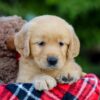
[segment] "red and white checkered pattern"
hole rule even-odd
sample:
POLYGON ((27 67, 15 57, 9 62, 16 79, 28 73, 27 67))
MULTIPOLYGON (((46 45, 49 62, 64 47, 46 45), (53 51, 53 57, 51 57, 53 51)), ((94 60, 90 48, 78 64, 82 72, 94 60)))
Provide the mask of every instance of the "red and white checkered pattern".
POLYGON ((67 84, 59 84, 54 88, 52 90, 46 91, 38 91, 34 89, 34 85, 30 83, 21 83, 5 84, 1 84, 0 87, 0 100, 99 100, 100 94, 100 80, 93 74, 88 74, 82 78, 75 83, 71 85, 67 84))

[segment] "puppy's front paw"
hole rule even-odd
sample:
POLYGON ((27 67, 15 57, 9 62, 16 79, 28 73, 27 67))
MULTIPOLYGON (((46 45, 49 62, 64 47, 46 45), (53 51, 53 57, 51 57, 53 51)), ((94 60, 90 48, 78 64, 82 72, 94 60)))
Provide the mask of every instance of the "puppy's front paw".
POLYGON ((67 73, 65 74, 61 74, 57 77, 57 81, 60 83, 67 83, 71 84, 75 82, 80 79, 81 75, 80 77, 80 74, 77 74, 73 73, 75 74, 71 73, 67 73))
POLYGON ((52 77, 47 75, 43 75, 41 76, 37 76, 33 79, 33 83, 36 90, 42 91, 43 90, 47 90, 51 89, 57 85, 55 84, 57 84, 55 79, 52 77))

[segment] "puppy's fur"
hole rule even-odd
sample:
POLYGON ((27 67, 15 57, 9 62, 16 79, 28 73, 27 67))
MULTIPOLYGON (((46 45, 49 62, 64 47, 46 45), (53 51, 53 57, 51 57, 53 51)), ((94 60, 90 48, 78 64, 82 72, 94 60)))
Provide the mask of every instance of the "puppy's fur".
POLYGON ((16 82, 33 82, 36 89, 41 90, 47 90, 52 88, 55 87, 57 82, 64 83, 72 83, 76 81, 80 78, 82 74, 82 70, 81 69, 77 63, 75 63, 74 58, 75 57, 79 54, 80 44, 78 39, 76 35, 72 26, 70 25, 64 20, 56 16, 47 15, 43 15, 35 18, 29 22, 25 24, 22 28, 19 33, 16 34, 15 39, 15 45, 17 50, 21 55, 19 66, 19 71, 18 76, 16 82), (52 56, 52 57, 56 57, 58 60, 57 64, 53 66, 54 65, 50 66, 48 63, 47 58, 52 56))

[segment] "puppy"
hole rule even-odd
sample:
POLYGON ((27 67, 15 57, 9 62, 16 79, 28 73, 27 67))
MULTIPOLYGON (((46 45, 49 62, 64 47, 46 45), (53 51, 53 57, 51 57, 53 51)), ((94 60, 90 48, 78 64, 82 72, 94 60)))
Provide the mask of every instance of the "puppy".
POLYGON ((47 90, 51 89, 56 86, 57 82, 62 83, 72 83, 77 81, 82 75, 82 70, 78 64, 76 63, 75 63, 74 59, 79 53, 80 48, 80 44, 78 38, 75 33, 73 27, 64 20, 56 16, 48 15, 44 15, 35 18, 25 24, 20 31, 15 36, 14 43, 15 41, 15 46, 18 52, 20 53, 21 57, 19 63, 19 71, 16 82, 33 82, 34 85, 37 90, 47 90))

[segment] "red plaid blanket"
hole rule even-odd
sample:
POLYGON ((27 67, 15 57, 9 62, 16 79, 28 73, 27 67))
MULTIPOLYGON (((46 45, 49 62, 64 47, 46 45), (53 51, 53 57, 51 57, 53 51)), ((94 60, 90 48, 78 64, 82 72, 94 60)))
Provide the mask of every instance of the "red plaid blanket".
POLYGON ((59 84, 54 88, 52 90, 46 91, 38 91, 34 89, 34 85, 30 83, 16 83, 4 84, 0 84, 0 100, 99 100, 100 92, 100 82, 98 78, 93 74, 88 74, 82 78, 75 83, 71 85, 67 84, 59 84))

